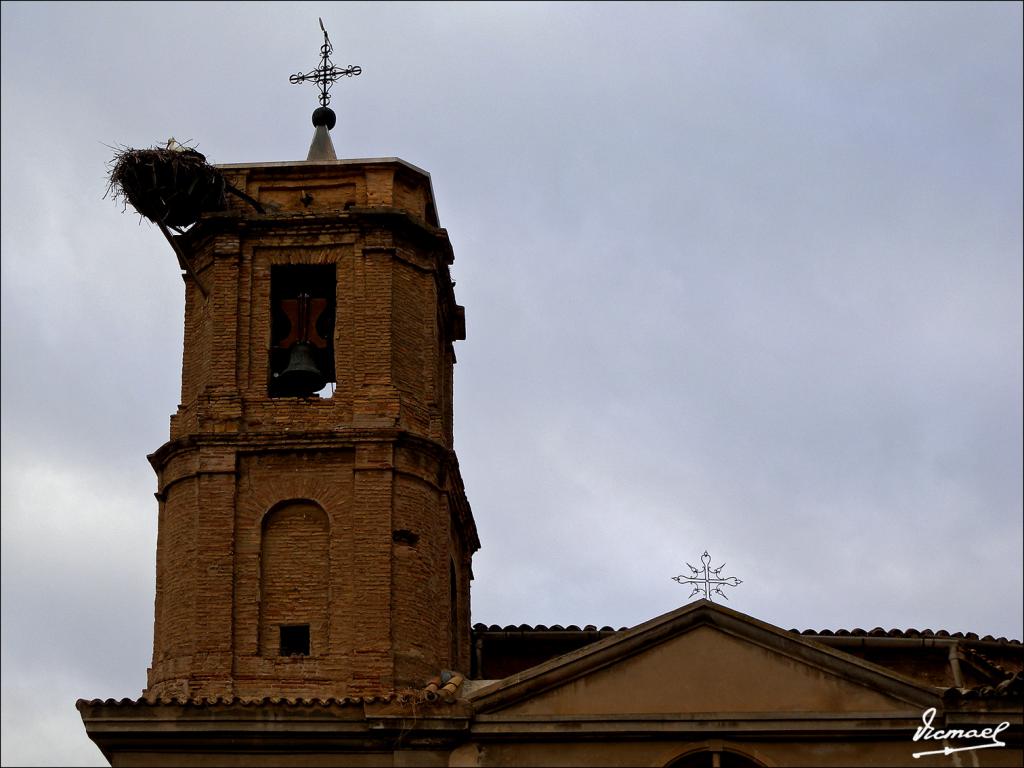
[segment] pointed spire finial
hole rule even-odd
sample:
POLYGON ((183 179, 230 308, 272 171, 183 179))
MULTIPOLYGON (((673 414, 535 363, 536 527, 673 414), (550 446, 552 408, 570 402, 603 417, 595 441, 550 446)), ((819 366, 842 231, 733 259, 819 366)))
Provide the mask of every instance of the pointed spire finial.
POLYGON ((332 142, 328 132, 336 125, 336 115, 329 107, 331 86, 342 77, 357 76, 361 74, 361 67, 353 65, 342 68, 335 66, 330 58, 333 48, 322 19, 318 18, 324 37, 324 42, 321 47, 321 62, 319 67, 306 73, 298 73, 290 76, 289 81, 293 84, 313 81, 320 89, 319 101, 321 105, 312 113, 312 121, 316 130, 307 160, 324 159, 336 159, 332 142))

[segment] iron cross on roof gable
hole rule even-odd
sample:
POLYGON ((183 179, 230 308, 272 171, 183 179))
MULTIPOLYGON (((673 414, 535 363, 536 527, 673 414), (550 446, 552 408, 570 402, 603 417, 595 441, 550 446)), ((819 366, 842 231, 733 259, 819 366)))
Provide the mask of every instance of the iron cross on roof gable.
POLYGON ((733 577, 721 577, 721 572, 725 566, 725 562, 717 568, 710 568, 711 558, 706 549, 701 558, 702 566, 700 570, 691 565, 686 563, 691 572, 689 577, 681 575, 673 577, 673 580, 681 584, 694 586, 690 597, 702 593, 705 599, 712 600, 712 594, 717 594, 728 600, 721 587, 726 586, 736 587, 743 582, 739 578, 733 577))
POLYGON ((324 42, 321 48, 321 62, 319 67, 306 73, 298 73, 290 76, 289 81, 293 84, 311 81, 317 84, 320 89, 319 101, 322 109, 327 109, 330 101, 330 87, 338 80, 343 77, 357 76, 361 74, 361 67, 353 65, 342 68, 335 66, 330 58, 333 48, 321 17, 318 19, 324 36, 324 42))

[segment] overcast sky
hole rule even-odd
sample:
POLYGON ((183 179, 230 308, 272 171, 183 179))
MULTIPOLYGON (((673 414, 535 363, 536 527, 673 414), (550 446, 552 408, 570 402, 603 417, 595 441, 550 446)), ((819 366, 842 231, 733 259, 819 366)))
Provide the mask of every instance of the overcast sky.
POLYGON ((399 157, 431 172, 441 220, 454 244, 457 299, 467 307, 468 339, 456 345, 456 446, 483 545, 474 561, 473 622, 631 626, 689 601, 689 590, 671 581, 706 550, 744 583, 730 592, 729 606, 783 628, 929 628, 1022 638, 1022 7, 1019 3, 807 4, 54 4, 2 4, 2 760, 3 764, 104 764, 74 709, 75 698, 138 697, 151 659, 157 507, 155 477, 144 456, 165 442, 179 396, 184 291, 174 256, 157 229, 103 196, 113 146, 146 147, 174 135, 221 163, 302 160, 310 143, 315 87, 289 85, 288 75, 317 66, 322 15, 335 46, 336 65, 359 64, 364 72, 333 87, 339 157, 399 157))

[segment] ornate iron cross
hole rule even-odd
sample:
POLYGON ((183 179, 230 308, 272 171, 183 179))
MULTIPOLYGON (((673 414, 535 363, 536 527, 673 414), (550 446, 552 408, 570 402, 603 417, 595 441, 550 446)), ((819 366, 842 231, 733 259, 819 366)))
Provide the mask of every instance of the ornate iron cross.
POLYGON ((739 578, 733 577, 721 577, 721 572, 724 567, 725 563, 717 568, 710 568, 711 558, 706 549, 701 558, 703 567, 699 570, 687 562, 686 565, 691 569, 691 576, 678 575, 672 578, 680 584, 695 585, 689 597, 702 593, 706 599, 713 600, 712 594, 717 594, 728 600, 721 587, 726 586, 736 587, 743 582, 739 578))
POLYGON ((298 73, 290 76, 289 81, 294 84, 310 81, 316 82, 320 89, 319 101, 322 107, 327 107, 330 101, 329 91, 334 82, 343 77, 357 76, 361 74, 361 67, 350 65, 343 69, 336 67, 330 59, 333 49, 321 17, 319 23, 324 35, 324 42, 321 48, 321 62, 319 67, 306 73, 298 73))

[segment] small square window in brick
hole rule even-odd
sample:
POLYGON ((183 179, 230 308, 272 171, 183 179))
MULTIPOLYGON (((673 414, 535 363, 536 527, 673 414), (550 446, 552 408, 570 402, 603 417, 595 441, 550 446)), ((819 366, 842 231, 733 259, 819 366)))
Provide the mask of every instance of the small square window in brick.
POLYGON ((308 624, 302 625, 280 625, 280 656, 310 656, 310 629, 308 624))

